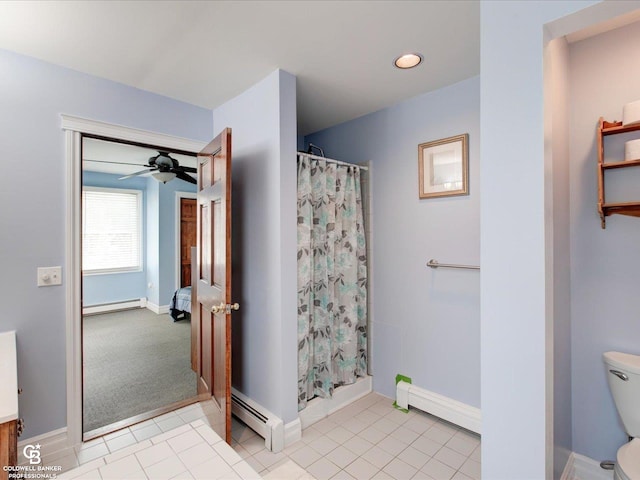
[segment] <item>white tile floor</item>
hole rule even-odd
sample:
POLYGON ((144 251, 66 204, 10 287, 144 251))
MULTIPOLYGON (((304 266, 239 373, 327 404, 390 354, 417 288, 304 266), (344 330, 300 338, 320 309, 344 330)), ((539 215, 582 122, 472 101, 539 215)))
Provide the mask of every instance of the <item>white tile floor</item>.
POLYGON ((81 448, 64 450, 47 455, 43 452, 43 465, 61 466, 64 473, 57 478, 108 479, 167 479, 171 478, 198 479, 215 478, 218 474, 225 478, 259 478, 256 473, 271 480, 290 480, 314 478, 318 480, 380 479, 395 480, 421 479, 444 480, 480 480, 480 437, 418 410, 403 413, 393 408, 393 399, 372 393, 304 430, 302 440, 275 454, 266 450, 264 440, 239 421, 233 420, 233 451, 208 427, 208 416, 213 405, 207 402, 195 404, 83 444, 81 448), (288 468, 291 460, 306 471, 306 475, 300 476, 300 469, 288 468), (280 479, 272 476, 275 470, 280 479))
POLYGON ((169 479, 258 479, 262 477, 210 428, 211 420, 209 416, 214 408, 212 401, 194 404, 88 442, 77 448, 70 448, 50 454, 43 452, 42 465, 61 467, 60 479, 94 479, 109 480, 150 479, 154 480, 169 479))
POLYGON ((264 440, 234 418, 232 433, 234 450, 264 477, 290 459, 318 480, 380 479, 395 480, 421 479, 444 480, 480 480, 480 436, 420 411, 411 409, 409 413, 404 413, 392 407, 393 399, 372 393, 304 430, 302 440, 290 446, 280 453, 274 454, 264 449, 264 440))

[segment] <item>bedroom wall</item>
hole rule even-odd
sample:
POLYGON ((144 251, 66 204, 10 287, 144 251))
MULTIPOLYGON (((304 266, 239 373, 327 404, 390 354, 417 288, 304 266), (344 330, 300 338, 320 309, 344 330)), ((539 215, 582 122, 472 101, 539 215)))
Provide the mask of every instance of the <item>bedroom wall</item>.
POLYGON ((151 178, 147 181, 157 183, 159 187, 159 276, 157 281, 159 306, 168 306, 176 289, 176 192, 182 192, 195 193, 197 189, 195 185, 176 179, 164 184, 151 178))
POLYGON ((226 127, 232 128, 233 161, 232 174, 232 208, 233 300, 240 303, 240 311, 233 314, 233 386, 287 422, 297 419, 297 396, 296 211, 296 78, 283 70, 277 70, 240 95, 214 110, 214 130, 216 134, 226 127))
POLYGON ((211 111, 23 56, 0 50, 0 71, 11 73, 0 76, 0 127, 3 133, 0 155, 11 168, 11 175, 0 175, 0 196, 3 233, 0 237, 0 263, 3 269, 0 303, 15 306, 10 314, 0 315, 0 331, 17 330, 18 380, 24 392, 19 399, 20 414, 25 420, 24 439, 66 427, 65 298, 68 272, 63 271, 63 286, 37 288, 36 283, 36 269, 40 266, 65 265, 65 224, 66 172, 64 134, 60 126, 62 113, 209 142, 213 128, 211 111))
POLYGON ((147 203, 147 225, 148 235, 145 241, 146 245, 146 268, 145 295, 153 306, 161 308, 168 308, 176 287, 176 192, 196 193, 196 186, 180 180, 175 179, 165 184, 159 182, 152 177, 147 177, 146 181, 147 203))
POLYGON ((480 159, 479 152, 480 139, 479 104, 480 78, 475 77, 438 90, 418 96, 393 106, 305 137, 305 142, 320 146, 328 157, 354 163, 371 162, 373 242, 371 291, 372 301, 370 361, 375 391, 395 398, 395 376, 399 373, 411 377, 415 385, 476 407, 480 407, 480 274, 476 270, 430 269, 425 264, 432 257, 443 263, 479 265, 480 229, 479 206, 481 191, 479 172, 480 159), (469 133, 469 195, 435 199, 418 199, 418 144, 463 133, 469 133))
MULTIPOLYGON (((607 217, 605 231, 601 228, 596 206, 598 197, 596 175, 597 149, 596 127, 601 116, 610 121, 621 120, 623 105, 640 98, 640 23, 635 23, 570 45, 571 188, 571 247, 573 387, 573 423, 574 451, 597 460, 614 459, 617 450, 627 439, 608 387, 602 353, 613 350, 640 355, 640 324, 638 317, 640 302, 637 291, 640 256, 637 251, 640 240, 640 219, 619 215, 607 217)), ((640 171, 633 168, 606 172, 606 201, 636 201, 640 199, 640 171)), ((606 160, 624 160, 624 142, 640 136, 636 132, 607 138, 605 142, 606 160)))
POLYGON ((146 297, 146 244, 147 232, 146 221, 147 217, 146 208, 146 197, 147 179, 141 177, 119 180, 120 175, 83 171, 83 185, 88 186, 141 190, 143 194, 142 204, 143 216, 143 249, 142 253, 143 267, 141 271, 92 275, 82 275, 82 288, 83 306, 101 305, 146 297))

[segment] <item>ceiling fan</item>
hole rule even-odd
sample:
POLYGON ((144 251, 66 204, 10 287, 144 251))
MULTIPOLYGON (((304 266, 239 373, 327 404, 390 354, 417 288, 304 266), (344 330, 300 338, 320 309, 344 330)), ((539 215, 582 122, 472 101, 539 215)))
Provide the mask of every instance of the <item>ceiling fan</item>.
POLYGON ((176 177, 182 180, 193 184, 197 184, 197 180, 187 173, 196 173, 197 169, 192 167, 180 166, 178 161, 170 156, 169 152, 163 151, 158 151, 158 155, 150 157, 146 166, 145 164, 146 169, 118 178, 122 180, 149 173, 157 180, 165 184, 169 181, 176 177))

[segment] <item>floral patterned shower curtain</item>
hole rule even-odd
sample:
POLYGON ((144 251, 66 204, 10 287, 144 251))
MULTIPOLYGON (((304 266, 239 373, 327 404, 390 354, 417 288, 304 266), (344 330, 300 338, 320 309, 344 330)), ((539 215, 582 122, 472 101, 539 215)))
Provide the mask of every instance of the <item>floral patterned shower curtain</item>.
POLYGON ((354 383, 357 377, 367 375, 367 284, 366 245, 363 218, 359 167, 345 166, 298 155, 297 227, 298 249, 298 410, 305 408, 307 401, 316 396, 325 398, 331 397, 335 386, 354 383))

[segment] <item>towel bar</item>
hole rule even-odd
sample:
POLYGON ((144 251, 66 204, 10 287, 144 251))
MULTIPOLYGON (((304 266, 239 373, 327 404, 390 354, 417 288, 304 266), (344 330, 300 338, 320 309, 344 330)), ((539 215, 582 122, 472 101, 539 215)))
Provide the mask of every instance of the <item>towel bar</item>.
POLYGON ((479 270, 480 268, 479 266, 467 265, 446 264, 440 263, 437 260, 431 259, 425 264, 429 267, 434 268, 444 267, 445 268, 449 268, 468 269, 479 270))

